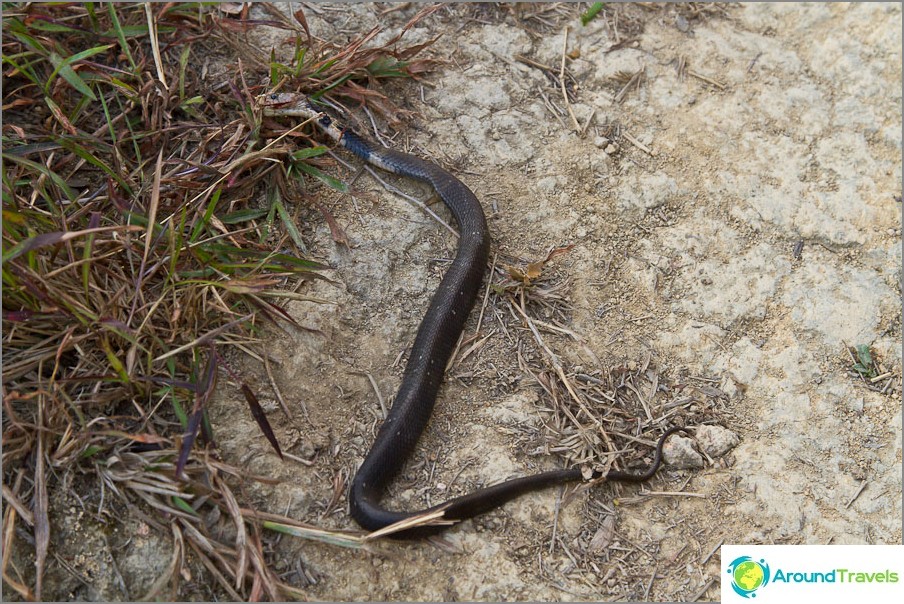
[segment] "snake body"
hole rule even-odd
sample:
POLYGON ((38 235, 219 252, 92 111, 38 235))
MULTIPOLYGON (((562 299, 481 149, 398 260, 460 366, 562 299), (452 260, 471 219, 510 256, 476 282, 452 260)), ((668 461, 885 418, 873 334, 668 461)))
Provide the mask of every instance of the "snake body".
MULTIPOLYGON (((449 172, 432 163, 412 155, 377 146, 349 130, 343 129, 333 120, 313 107, 305 96, 291 94, 265 95, 264 114, 272 116, 293 116, 313 119, 322 130, 346 149, 367 162, 384 170, 430 184, 451 212, 459 226, 460 238, 455 258, 441 281, 420 324, 398 392, 372 446, 352 481, 349 497, 351 515, 364 529, 375 530, 423 514, 442 511, 442 524, 422 525, 392 533, 391 537, 420 537, 441 532, 447 525, 490 511, 525 493, 557 485, 585 480, 580 468, 551 471, 506 481, 448 501, 425 510, 411 512, 393 511, 381 506, 382 496, 413 450, 431 415, 444 375, 444 371, 477 296, 488 259, 490 237, 481 204, 472 191, 449 172)), ((657 445, 654 462, 647 471, 637 474, 612 470, 604 475, 608 481, 639 482, 652 478, 660 466, 664 441, 677 427, 664 432, 657 445)))

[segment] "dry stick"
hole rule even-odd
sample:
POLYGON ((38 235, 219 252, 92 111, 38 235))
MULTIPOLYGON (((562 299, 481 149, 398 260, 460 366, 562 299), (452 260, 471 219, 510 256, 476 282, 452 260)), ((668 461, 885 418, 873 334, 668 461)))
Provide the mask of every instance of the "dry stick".
POLYGON ((642 406, 648 418, 649 422, 653 423, 654 419, 651 413, 651 411, 644 397, 634 385, 632 382, 626 382, 625 384, 635 395, 642 406))
MULTIPOLYGON (((267 375, 278 402, 285 415, 289 419, 293 419, 284 399, 283 398, 280 390, 275 381, 269 362, 268 356, 262 356, 267 375)), ((303 413, 307 417, 308 413, 303 400, 301 404, 303 413)))
POLYGON ((560 72, 559 76, 560 86, 566 108, 572 120, 576 132, 580 137, 582 130, 574 113, 569 102, 565 85, 565 64, 568 35, 568 28, 566 25, 564 32, 563 47, 560 72))
POLYGON ((554 513, 554 520, 550 542, 549 551, 549 555, 553 554, 557 536, 557 532, 559 515, 564 487, 564 485, 557 490, 557 494, 554 513))
POLYGON ((762 56, 763 52, 759 52, 750 62, 746 70, 747 73, 750 73, 758 59, 762 56))
POLYGON ((482 304, 475 333, 479 333, 481 328, 485 310, 487 308, 488 300, 492 279, 497 262, 498 257, 498 253, 494 253, 494 255, 489 274, 482 304))
POLYGON ((459 351, 455 350, 455 362, 460 363, 466 360, 473 353, 483 347, 486 343, 495 333, 496 333, 495 330, 470 346, 462 353, 460 358, 457 357, 459 351))
POLYGON ((561 117, 559 113, 558 108, 546 95, 538 85, 537 90, 539 94, 544 101, 546 107, 555 118, 556 118, 564 130, 567 126, 561 117))
POLYGON ((714 582, 714 579, 709 579, 702 589, 689 600, 692 601, 696 601, 700 599, 707 592, 714 582))
POLYGON ((628 81, 616 95, 613 101, 617 104, 623 100, 627 93, 640 79, 645 69, 645 65, 642 65, 640 69, 632 75, 632 76, 628 81))
POLYGON ((689 497, 702 498, 706 498, 706 494, 692 492, 678 491, 647 491, 643 494, 645 497, 656 496, 689 497))
MULTIPOLYGON (((451 233, 457 237, 459 236, 458 232, 434 212, 423 202, 412 196, 405 193, 379 176, 369 165, 364 164, 363 167, 384 189, 399 196, 408 201, 426 213, 444 227, 451 233)), ((334 153, 330 152, 331 157, 332 157, 345 166, 350 169, 355 169, 351 163, 344 160, 334 153)))
POLYGON ((558 332, 568 336, 581 346, 584 350, 591 358, 596 365, 601 365, 600 359, 598 357, 584 342, 577 333, 567 328, 557 325, 550 324, 539 319, 534 319, 536 324, 549 330, 554 332, 558 332))
POLYGON ((844 508, 847 510, 860 495, 866 487, 869 481, 864 480, 856 492, 847 503, 844 508))
POLYGON ((710 551, 700 562, 701 565, 705 565, 722 545, 725 542, 723 537, 710 551))
POLYGON ((154 239, 153 235, 157 211, 159 206, 163 159, 164 148, 160 148, 155 168, 149 207, 148 224, 143 254, 138 273, 136 277, 135 290, 135 295, 132 300, 132 304, 126 324, 130 326, 136 311, 139 297, 142 297, 143 285, 145 278, 145 270, 150 249, 154 239))
POLYGON ((693 70, 688 69, 687 72, 690 75, 715 87, 721 90, 725 90, 726 85, 722 83, 701 74, 693 70))
POLYGON ((647 583, 644 594, 643 601, 648 601, 649 593, 651 589, 653 583, 658 569, 658 563, 654 564, 654 569, 650 576, 649 582, 647 583))
POLYGON ((592 123, 596 112, 596 108, 593 108, 590 115, 587 120, 586 124, 582 128, 580 134, 580 138, 584 138, 592 123))
MULTIPOLYGON (((15 509, 24 522, 30 526, 34 526, 34 518, 32 513, 15 495, 12 489, 5 484, 2 484, 2 497, 7 501, 8 505, 15 509)), ((4 556, 8 556, 8 549, 4 548, 4 556)))
POLYGON ((652 150, 647 147, 642 143, 627 132, 623 130, 621 135, 639 149, 649 155, 655 155, 652 150))
POLYGON ((381 410, 383 419, 385 419, 387 415, 387 409, 385 404, 385 400, 376 382, 375 378, 371 374, 367 372, 354 370, 350 373, 366 376, 368 379, 377 397, 381 410))

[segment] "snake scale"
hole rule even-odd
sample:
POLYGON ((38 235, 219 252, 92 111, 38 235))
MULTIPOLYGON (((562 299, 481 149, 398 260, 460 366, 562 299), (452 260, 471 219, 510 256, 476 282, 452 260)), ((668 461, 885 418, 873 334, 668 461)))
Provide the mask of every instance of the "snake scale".
MULTIPOLYGON (((525 493, 558 485, 585 480, 580 468, 557 470, 509 480, 470 493, 424 510, 411 512, 393 511, 381 506, 382 496, 413 450, 431 415, 444 375, 444 371, 477 296, 488 260, 490 237, 481 204, 472 191, 449 172, 432 163, 412 155, 374 145, 351 130, 341 128, 335 121, 315 108, 305 96, 299 94, 276 93, 263 96, 263 114, 274 117, 289 116, 314 120, 319 128, 350 152, 378 168, 431 185, 452 213, 459 227, 460 237, 455 258, 441 281, 420 324, 398 392, 371 448, 353 479, 349 493, 351 516, 365 529, 378 530, 394 523, 432 512, 442 512, 441 524, 420 525, 390 534, 396 538, 416 538, 438 533, 451 524, 490 511, 525 493)), ((605 474, 606 481, 645 482, 656 473, 662 461, 662 447, 667 437, 680 428, 670 428, 659 438, 652 466, 642 473, 611 471, 605 474)), ((597 471, 591 478, 603 478, 597 471)))

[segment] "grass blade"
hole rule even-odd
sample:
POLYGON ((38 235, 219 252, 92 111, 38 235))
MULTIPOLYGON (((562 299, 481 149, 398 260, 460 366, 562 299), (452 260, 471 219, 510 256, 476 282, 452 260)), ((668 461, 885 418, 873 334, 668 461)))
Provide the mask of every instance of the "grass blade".
POLYGON ((137 67, 133 58, 128 44, 126 40, 125 33, 117 14, 113 2, 108 2, 108 9, 113 27, 121 49, 125 55, 133 71, 133 73, 137 71, 137 67))
POLYGON ((112 45, 106 45, 97 47, 90 48, 64 59, 54 52, 50 53, 48 58, 55 67, 44 86, 45 95, 50 96, 51 85, 56 76, 60 75, 74 88, 93 101, 97 101, 97 98, 85 81, 79 76, 71 66, 74 63, 89 57, 111 49, 112 45))
POLYGON ((348 192, 348 186, 340 180, 324 173, 318 169, 304 162, 299 162, 292 165, 296 168, 319 180, 331 188, 344 193, 348 192))

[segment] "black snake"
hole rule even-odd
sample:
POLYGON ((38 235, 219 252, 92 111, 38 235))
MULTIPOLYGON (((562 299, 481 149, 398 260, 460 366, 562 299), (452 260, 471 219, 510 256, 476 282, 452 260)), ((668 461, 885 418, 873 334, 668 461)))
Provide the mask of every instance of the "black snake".
MULTIPOLYGON (((487 512, 525 493, 566 483, 585 480, 580 468, 551 471, 506 481, 471 493, 421 511, 411 512, 391 511, 381 506, 380 501, 389 483, 398 473, 413 450, 431 415, 444 375, 444 371, 477 295, 487 264, 490 238, 481 204, 472 191, 450 173, 434 164, 414 156, 374 145, 350 130, 343 129, 333 120, 313 107, 306 97, 296 94, 272 94, 263 96, 263 113, 269 116, 291 116, 311 119, 340 145, 367 162, 384 170, 430 184, 453 214, 459 226, 460 238, 456 256, 437 289, 419 327, 398 392, 370 450, 354 478, 349 493, 351 515, 364 529, 377 530, 397 522, 432 512, 442 512, 440 524, 423 525, 393 533, 392 537, 419 537, 441 532, 447 525, 487 512)), ((645 472, 637 474, 611 470, 604 475, 607 481, 644 482, 656 473, 662 461, 662 447, 667 437, 680 428, 666 430, 658 441, 653 463, 645 472)), ((598 472, 591 478, 602 478, 598 472)))

